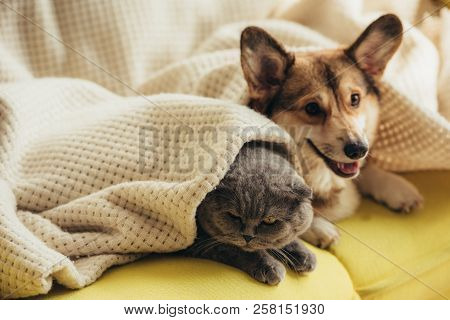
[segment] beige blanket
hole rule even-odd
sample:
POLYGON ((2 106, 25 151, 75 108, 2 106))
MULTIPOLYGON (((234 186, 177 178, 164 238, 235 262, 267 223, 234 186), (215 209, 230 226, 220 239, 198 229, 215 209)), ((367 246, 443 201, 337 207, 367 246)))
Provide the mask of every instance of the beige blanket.
MULTIPOLYGON (((338 43, 348 43, 371 20, 370 16, 341 12, 336 27, 325 20, 297 23, 274 20, 259 20, 270 15, 286 16, 282 11, 273 11, 275 2, 258 0, 196 1, 50 1, 0 1, 0 297, 24 297, 48 292, 54 280, 67 287, 79 288, 94 282, 109 266, 129 262, 151 252, 172 252, 187 247, 195 238, 195 209, 205 195, 217 185, 243 144, 251 140, 267 140, 291 145, 290 137, 265 118, 242 106, 246 101, 245 85, 239 66, 238 40, 240 29, 249 24, 257 24, 267 29, 283 42, 297 50, 334 46, 338 43)), ((415 29, 405 36, 405 43, 388 71, 387 81, 383 89, 383 115, 379 138, 372 155, 384 167, 397 170, 450 168, 450 125, 438 114, 437 93, 438 54, 434 45, 415 29)), ((320 7, 310 6, 308 14, 326 17, 342 10, 332 1, 320 7)))

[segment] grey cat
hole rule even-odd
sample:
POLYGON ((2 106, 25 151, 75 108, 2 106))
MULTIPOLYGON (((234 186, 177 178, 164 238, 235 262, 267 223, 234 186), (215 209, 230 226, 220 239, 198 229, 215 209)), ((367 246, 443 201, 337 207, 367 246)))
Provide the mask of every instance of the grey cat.
POLYGON ((298 236, 309 228, 313 215, 311 204, 312 192, 286 158, 286 154, 282 148, 262 143, 248 143, 241 149, 239 154, 220 184, 206 196, 197 211, 198 236, 193 245, 184 252, 190 256, 209 259, 230 265, 243 270, 258 281, 272 285, 278 284, 284 277, 286 272, 283 263, 297 272, 307 272, 315 269, 316 257, 298 240, 298 236))

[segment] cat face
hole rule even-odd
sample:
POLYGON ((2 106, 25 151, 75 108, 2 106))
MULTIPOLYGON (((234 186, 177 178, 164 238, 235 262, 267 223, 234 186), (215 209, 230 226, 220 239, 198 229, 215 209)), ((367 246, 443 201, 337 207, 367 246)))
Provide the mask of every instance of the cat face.
POLYGON ((313 216, 311 204, 312 191, 304 183, 300 176, 292 169, 290 163, 283 158, 264 149, 250 149, 240 153, 237 159, 225 177, 216 189, 208 194, 197 210, 197 218, 200 225, 205 232, 220 242, 235 245, 246 251, 281 248, 294 240, 309 227, 313 216))

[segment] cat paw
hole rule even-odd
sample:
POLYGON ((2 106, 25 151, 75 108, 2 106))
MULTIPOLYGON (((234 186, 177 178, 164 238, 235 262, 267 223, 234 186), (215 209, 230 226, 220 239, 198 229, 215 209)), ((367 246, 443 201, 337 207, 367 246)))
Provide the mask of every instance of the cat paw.
POLYGON ((293 270, 300 273, 306 272, 310 272, 314 270, 316 266, 316 256, 311 252, 307 252, 303 251, 303 252, 294 253, 290 253, 293 255, 291 259, 293 263, 293 270))
POLYGON ((286 273, 285 267, 280 263, 276 261, 271 263, 258 264, 251 274, 252 277, 261 282, 270 285, 276 285, 281 282, 284 278, 286 273))
POLYGON ((301 235, 301 238, 311 244, 323 249, 327 249, 332 245, 337 243, 340 237, 340 234, 338 230, 333 224, 328 222, 325 219, 324 222, 319 224, 312 225, 310 229, 308 229, 305 233, 301 235))
POLYGON ((282 251, 287 259, 287 263, 291 269, 297 272, 301 273, 306 272, 310 272, 314 270, 316 266, 316 256, 304 246, 295 242, 285 247, 282 251))

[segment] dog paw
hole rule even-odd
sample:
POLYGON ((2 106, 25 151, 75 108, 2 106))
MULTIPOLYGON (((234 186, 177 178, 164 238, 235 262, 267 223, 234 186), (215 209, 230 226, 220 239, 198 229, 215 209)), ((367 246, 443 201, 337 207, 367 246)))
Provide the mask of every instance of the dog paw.
POLYGON ((315 219, 309 230, 307 230, 303 235, 302 233, 301 238, 310 243, 320 248, 325 249, 329 248, 332 245, 337 243, 340 237, 340 234, 337 228, 331 223, 327 221, 322 219, 319 224, 315 219))
POLYGON ((262 264, 258 264, 256 268, 251 272, 251 276, 257 280, 263 283, 270 285, 276 285, 281 282, 284 278, 286 273, 285 267, 279 262, 274 260, 273 262, 264 263, 262 264))
POLYGON ((388 172, 369 164, 361 174, 358 184, 361 192, 371 197, 375 200, 385 205, 394 211, 403 212, 409 212, 422 206, 424 199, 414 185, 404 178, 394 173, 388 172))
POLYGON ((399 179, 391 180, 388 188, 386 188, 386 191, 379 195, 377 200, 383 203, 390 208, 395 211, 404 213, 408 213, 411 211, 421 207, 423 204, 424 199, 415 186, 408 181, 398 176, 399 179))
POLYGON ((282 249, 282 253, 283 253, 289 267, 295 271, 300 273, 305 272, 310 272, 314 270, 316 266, 316 256, 310 251, 307 248, 296 243, 294 243, 289 245, 282 249))

